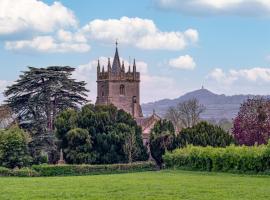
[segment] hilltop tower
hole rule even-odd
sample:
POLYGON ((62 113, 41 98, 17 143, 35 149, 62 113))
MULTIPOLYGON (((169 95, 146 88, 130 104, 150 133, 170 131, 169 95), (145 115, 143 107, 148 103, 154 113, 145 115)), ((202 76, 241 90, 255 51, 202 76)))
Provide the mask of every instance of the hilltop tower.
POLYGON ((110 58, 108 58, 107 70, 106 71, 103 65, 101 70, 100 62, 98 60, 97 71, 97 96, 96 105, 107 105, 111 104, 115 105, 118 109, 122 109, 131 114, 135 118, 139 118, 143 117, 142 110, 140 104, 140 73, 136 71, 136 62, 134 58, 133 65, 133 69, 131 72, 130 66, 126 73, 124 61, 123 60, 121 65, 118 50, 118 44, 116 41, 116 48, 114 58, 111 66, 110 58))

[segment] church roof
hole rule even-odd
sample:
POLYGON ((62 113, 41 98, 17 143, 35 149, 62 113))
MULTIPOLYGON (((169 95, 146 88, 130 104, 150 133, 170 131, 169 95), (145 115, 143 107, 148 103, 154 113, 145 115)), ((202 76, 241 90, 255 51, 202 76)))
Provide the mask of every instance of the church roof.
POLYGON ((161 120, 161 117, 159 116, 154 112, 153 113, 151 116, 147 117, 137 118, 135 119, 138 125, 141 126, 143 131, 154 125, 157 121, 161 120))
POLYGON ((113 62, 112 68, 112 72, 115 73, 119 73, 121 71, 121 67, 120 60, 118 52, 118 46, 117 48, 118 43, 116 41, 116 49, 113 62))

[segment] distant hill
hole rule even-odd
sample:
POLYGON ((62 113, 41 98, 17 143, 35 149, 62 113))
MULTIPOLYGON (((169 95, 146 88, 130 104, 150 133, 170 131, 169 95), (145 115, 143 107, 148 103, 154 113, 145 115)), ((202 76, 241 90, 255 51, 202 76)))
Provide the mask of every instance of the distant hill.
POLYGON ((209 120, 213 120, 211 119, 217 120, 224 119, 232 120, 237 114, 239 110, 240 105, 244 101, 249 98, 255 97, 255 95, 239 95, 227 96, 223 94, 221 95, 216 94, 206 89, 202 88, 203 89, 193 91, 186 94, 175 99, 165 99, 150 103, 142 104, 142 109, 145 116, 151 115, 154 109, 158 115, 162 116, 162 118, 165 114, 168 108, 172 106, 176 106, 180 102, 182 102, 194 98, 198 99, 198 101, 206 107, 205 111, 201 116, 202 119, 209 120))

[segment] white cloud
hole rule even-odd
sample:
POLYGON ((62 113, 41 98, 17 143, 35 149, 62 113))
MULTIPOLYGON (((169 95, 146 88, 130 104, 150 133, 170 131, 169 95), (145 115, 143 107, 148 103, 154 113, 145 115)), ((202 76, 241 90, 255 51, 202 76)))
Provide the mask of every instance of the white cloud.
POLYGON ((56 53, 76 52, 80 52, 81 53, 86 52, 90 50, 90 46, 86 43, 82 43, 74 41, 73 40, 73 39, 66 36, 62 38, 64 41, 58 41, 51 36, 37 36, 30 40, 9 41, 5 42, 5 47, 7 50, 22 51, 29 50, 41 52, 56 53))
POLYGON ((187 0, 154 0, 157 6, 162 9, 167 10, 171 10, 180 12, 185 14, 198 15, 228 15, 251 16, 270 16, 270 0, 187 0))
POLYGON ((270 68, 263 68, 257 67, 255 68, 247 69, 233 70, 229 70, 227 73, 222 70, 223 69, 217 68, 215 69, 209 73, 208 78, 210 78, 218 82, 223 84, 230 85, 237 81, 241 81, 258 82, 265 82, 269 84, 270 80, 270 68))
POLYGON ((184 69, 191 70, 195 68, 196 66, 196 64, 193 58, 189 55, 185 55, 183 56, 179 56, 178 58, 170 59, 169 61, 169 65, 172 67, 180 69, 184 69))
POLYGON ((0 0, 0 35, 12 34, 24 31, 32 31, 45 33, 52 32, 62 27, 76 27, 78 23, 77 20, 72 11, 64 6, 59 2, 55 2, 51 5, 48 5, 41 1, 35 0, 0 0))
POLYGON ((189 29, 184 32, 177 31, 165 32, 158 29, 153 21, 149 19, 133 18, 123 17, 119 19, 113 19, 103 20, 97 19, 90 22, 85 26, 81 30, 88 38, 100 41, 106 41, 111 43, 113 40, 118 39, 122 43, 126 44, 130 44, 139 48, 144 49, 156 49, 177 50, 181 50, 185 48, 189 45, 197 42, 199 35, 197 30, 193 29, 189 29))

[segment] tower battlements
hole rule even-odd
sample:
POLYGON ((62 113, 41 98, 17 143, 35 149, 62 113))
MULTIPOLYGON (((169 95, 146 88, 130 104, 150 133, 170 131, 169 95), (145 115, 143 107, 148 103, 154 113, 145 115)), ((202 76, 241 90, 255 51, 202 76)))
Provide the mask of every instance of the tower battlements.
POLYGON ((100 64, 98 60, 97 73, 97 81, 108 80, 116 80, 121 81, 119 80, 126 81, 140 81, 140 72, 137 72, 136 69, 136 61, 134 60, 132 72, 130 67, 129 65, 128 70, 127 72, 123 61, 120 69, 122 70, 117 71, 116 73, 112 71, 112 68, 110 64, 110 60, 108 58, 108 64, 106 70, 104 66, 100 67, 100 64))

